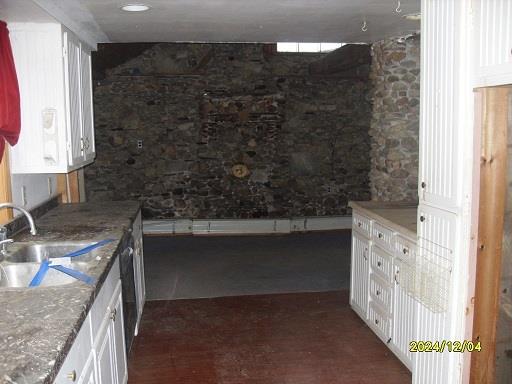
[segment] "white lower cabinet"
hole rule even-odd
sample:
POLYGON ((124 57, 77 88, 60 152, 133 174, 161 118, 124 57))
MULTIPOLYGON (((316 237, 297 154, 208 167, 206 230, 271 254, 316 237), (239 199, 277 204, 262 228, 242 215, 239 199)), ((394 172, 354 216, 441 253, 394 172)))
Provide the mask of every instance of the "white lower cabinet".
POLYGON ((117 259, 105 281, 64 362, 54 382, 56 384, 68 384, 72 383, 89 384, 127 384, 127 366, 123 319, 122 296, 119 263, 119 259, 117 259))
POLYGON ((350 305, 376 334, 411 371, 413 367, 412 355, 409 351, 409 343, 415 339, 415 322, 418 303, 408 292, 410 272, 414 265, 414 260, 416 253, 416 241, 403 235, 382 223, 375 217, 366 217, 364 213, 354 209, 354 216, 352 232, 352 252, 350 305))
POLYGON ((351 274, 351 279, 350 302, 352 307, 363 319, 367 319, 368 307, 368 289, 369 267, 369 261, 370 241, 366 239, 358 231, 353 231, 352 237, 351 274))
POLYGON ((397 258, 395 266, 394 294, 393 301, 394 306, 393 311, 393 348, 395 353, 408 368, 412 370, 413 355, 410 351, 410 342, 415 339, 415 325, 417 308, 418 302, 411 297, 407 292, 406 288, 401 286, 400 275, 400 270, 403 269, 402 266, 409 267, 397 258))

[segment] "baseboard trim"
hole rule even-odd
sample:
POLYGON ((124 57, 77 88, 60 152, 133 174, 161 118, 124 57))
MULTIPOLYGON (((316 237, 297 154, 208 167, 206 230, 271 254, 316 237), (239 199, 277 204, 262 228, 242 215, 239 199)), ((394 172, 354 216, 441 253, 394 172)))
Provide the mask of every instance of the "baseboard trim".
POLYGON ((351 216, 325 216, 323 217, 305 217, 285 219, 179 219, 145 220, 143 223, 143 233, 149 235, 171 235, 175 234, 204 235, 223 235, 268 234, 285 234, 295 232, 321 231, 350 229, 352 225, 351 216))

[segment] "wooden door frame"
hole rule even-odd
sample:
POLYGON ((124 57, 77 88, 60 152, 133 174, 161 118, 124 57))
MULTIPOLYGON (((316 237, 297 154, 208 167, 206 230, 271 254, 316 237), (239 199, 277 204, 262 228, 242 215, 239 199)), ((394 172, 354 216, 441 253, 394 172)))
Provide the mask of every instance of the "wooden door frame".
MULTIPOLYGON (((12 202, 11 177, 9 162, 9 151, 7 143, 5 146, 4 153, 2 159, 0 163, 0 203, 7 202, 12 202)), ((13 214, 12 209, 0 209, 0 225, 5 224, 13 219, 13 214)))
POLYGON ((474 384, 490 384, 495 382, 496 358, 496 330, 499 307, 503 228, 506 204, 507 182, 507 153, 508 97, 511 87, 490 87, 477 90, 475 110, 476 110, 475 143, 479 144, 479 148, 475 152, 475 160, 480 164, 476 166, 475 191, 474 199, 478 201, 478 208, 475 212, 478 231, 475 253, 475 269, 469 280, 471 292, 474 284, 472 340, 481 342, 482 351, 471 354, 469 383, 474 384))

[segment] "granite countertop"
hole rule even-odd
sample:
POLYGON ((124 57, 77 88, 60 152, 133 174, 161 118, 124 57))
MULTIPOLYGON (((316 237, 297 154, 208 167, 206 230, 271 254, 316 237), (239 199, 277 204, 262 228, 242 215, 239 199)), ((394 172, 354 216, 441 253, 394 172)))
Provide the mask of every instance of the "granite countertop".
POLYGON ((87 241, 93 242, 109 238, 116 240, 98 249, 98 254, 101 258, 86 272, 97 279, 95 285, 91 286, 78 281, 67 285, 50 287, 24 288, 0 288, 0 383, 34 384, 43 383, 52 383, 62 364, 78 332, 118 253, 117 248, 126 231, 131 227, 140 207, 138 202, 110 202, 106 203, 88 203, 60 205, 35 221, 39 234, 33 237, 27 232, 15 237, 16 242, 75 241, 87 241))
POLYGON ((365 215, 376 220, 400 233, 413 239, 416 239, 417 229, 417 204, 412 202, 390 202, 368 201, 356 202, 352 201, 349 202, 349 206, 354 209, 361 212, 365 215))

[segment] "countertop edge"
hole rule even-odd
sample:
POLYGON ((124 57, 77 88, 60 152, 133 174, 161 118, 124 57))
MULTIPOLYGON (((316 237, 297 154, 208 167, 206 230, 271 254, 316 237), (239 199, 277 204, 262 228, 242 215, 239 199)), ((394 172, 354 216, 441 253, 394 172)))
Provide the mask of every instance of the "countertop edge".
POLYGON ((130 233, 141 207, 140 206, 128 217, 129 223, 127 227, 123 225, 122 234, 117 241, 116 247, 112 254, 107 264, 98 278, 93 290, 87 299, 83 304, 83 308, 79 317, 71 330, 67 339, 63 347, 56 358, 55 363, 49 373, 42 382, 42 384, 53 384, 55 379, 70 351, 99 293, 103 286, 105 281, 113 266, 116 260, 122 251, 121 247, 125 236, 130 233))
MULTIPOLYGON (((369 208, 363 206, 358 202, 354 201, 350 201, 348 205, 355 210, 363 212, 365 216, 380 222, 384 224, 395 231, 401 235, 406 237, 410 240, 417 241, 417 233, 412 231, 409 229, 378 214, 373 211, 369 208)), ((375 208, 378 208, 376 204, 391 206, 398 208, 411 208, 411 203, 392 203, 370 202, 368 203, 375 204, 375 208)))

